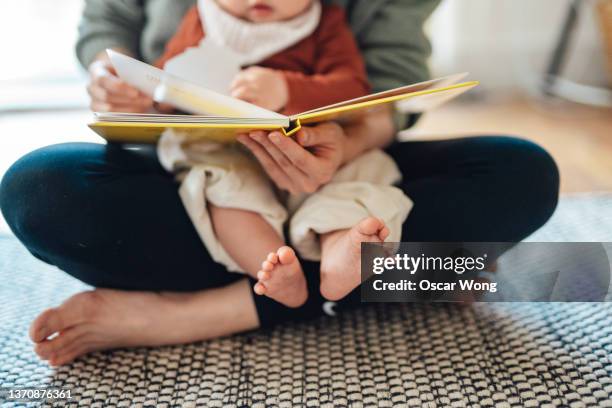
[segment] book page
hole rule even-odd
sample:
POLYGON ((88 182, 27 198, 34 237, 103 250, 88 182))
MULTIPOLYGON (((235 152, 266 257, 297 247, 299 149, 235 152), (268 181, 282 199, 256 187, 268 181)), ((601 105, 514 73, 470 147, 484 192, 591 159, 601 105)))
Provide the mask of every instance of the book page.
POLYGON ((224 95, 230 96, 230 86, 232 82, 241 69, 239 55, 229 48, 219 46, 211 41, 207 41, 205 37, 198 46, 189 48, 182 53, 167 61, 164 67, 165 72, 224 95))
POLYGON ((313 113, 356 104, 409 94, 410 93, 422 91, 430 89, 447 87, 457 83, 468 75, 468 73, 459 73, 457 74, 451 75, 422 82, 404 86, 360 97, 315 109, 295 115, 293 117, 299 117, 313 113))
POLYGON ((153 98, 157 102, 169 104, 179 109, 192 114, 224 116, 235 118, 245 118, 280 119, 288 117, 257 106, 210 90, 170 74, 150 65, 112 50, 106 50, 112 63, 121 79, 153 98))
POLYGON ((393 93, 389 96, 372 100, 366 100, 351 104, 341 104, 325 109, 312 111, 292 117, 292 120, 299 120, 301 124, 318 123, 330 120, 335 120, 341 122, 350 121, 370 110, 385 104, 390 104, 405 100, 419 100, 421 105, 427 105, 436 106, 440 104, 456 97, 479 84, 477 81, 472 81, 448 86, 440 88, 424 89, 419 91, 397 94, 393 93))

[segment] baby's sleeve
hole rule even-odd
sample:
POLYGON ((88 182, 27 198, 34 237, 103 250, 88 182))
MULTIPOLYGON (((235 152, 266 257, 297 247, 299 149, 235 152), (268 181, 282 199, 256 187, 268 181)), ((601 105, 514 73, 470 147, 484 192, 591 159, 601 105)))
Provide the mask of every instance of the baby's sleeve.
POLYGON ((311 75, 293 71, 283 71, 289 88, 289 102, 283 112, 289 114, 297 113, 358 97, 368 94, 369 88, 365 67, 356 42, 345 18, 345 14, 341 8, 334 6, 326 6, 323 10, 321 21, 315 34, 317 60, 314 65, 314 71, 311 75))

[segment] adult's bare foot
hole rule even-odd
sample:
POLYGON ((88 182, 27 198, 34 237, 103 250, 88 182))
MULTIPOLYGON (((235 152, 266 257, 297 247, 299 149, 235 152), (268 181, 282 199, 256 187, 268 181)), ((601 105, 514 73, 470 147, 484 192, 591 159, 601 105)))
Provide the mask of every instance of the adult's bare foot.
POLYGON ((337 300, 344 297, 360 284, 361 280, 361 242, 383 242, 389 235, 389 230, 379 218, 369 217, 361 221, 350 229, 333 232, 322 237, 321 278, 320 288, 321 293, 327 300, 337 300))
POLYGON ((293 249, 287 246, 283 246, 275 252, 269 254, 265 261, 262 264, 262 269, 257 273, 258 281, 254 287, 255 293, 259 295, 265 295, 289 307, 299 307, 307 300, 308 292, 306 281, 301 266, 293 249))
POLYGON ((259 324, 248 281, 243 280, 223 288, 189 293, 170 293, 138 292, 101 289, 79 293, 66 300, 62 305, 45 311, 35 319, 30 328, 30 337, 35 344, 35 352, 52 365, 60 365, 68 363, 80 356, 93 351, 125 347, 179 344, 208 339, 256 328, 259 324))

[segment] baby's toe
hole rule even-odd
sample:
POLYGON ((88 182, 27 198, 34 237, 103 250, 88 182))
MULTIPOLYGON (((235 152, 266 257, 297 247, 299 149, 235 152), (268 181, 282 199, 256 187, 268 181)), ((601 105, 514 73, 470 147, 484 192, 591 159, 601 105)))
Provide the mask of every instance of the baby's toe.
POLYGON ((276 253, 272 252, 270 253, 269 253, 266 260, 271 263, 274 264, 278 263, 278 257, 276 253))
POLYGON ((266 287, 261 283, 259 282, 254 285, 254 292, 258 295, 264 295, 266 292, 266 287))
POLYGON ((257 274, 257 278, 261 281, 265 281, 270 279, 271 276, 269 271, 260 270, 257 274))
POLYGON ((285 265, 293 262, 297 259, 295 253, 292 248, 291 248, 287 246, 282 246, 277 252, 277 253, 280 263, 285 265))
POLYGON ((365 235, 374 235, 378 233, 384 227, 384 223, 382 223, 380 219, 373 217, 369 217, 357 223, 357 230, 360 234, 365 235))
POLYGON ((274 269, 275 265, 275 264, 272 263, 266 260, 267 261, 262 262, 261 267, 262 270, 268 272, 272 271, 274 269))
POLYGON ((385 225, 380 231, 378 235, 380 239, 380 240, 384 242, 388 237, 390 235, 390 231, 385 225))

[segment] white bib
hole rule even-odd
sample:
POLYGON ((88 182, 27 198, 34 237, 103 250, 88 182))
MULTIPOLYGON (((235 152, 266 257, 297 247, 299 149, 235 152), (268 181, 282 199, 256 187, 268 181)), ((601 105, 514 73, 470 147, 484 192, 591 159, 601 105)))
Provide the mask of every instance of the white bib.
POLYGON ((294 18, 289 20, 263 23, 253 23, 234 16, 224 10, 213 0, 198 0, 198 8, 205 33, 204 41, 210 41, 221 47, 226 47, 238 54, 242 66, 256 64, 275 54, 292 46, 312 34, 318 26, 321 15, 321 1, 315 0, 307 10, 294 18))

